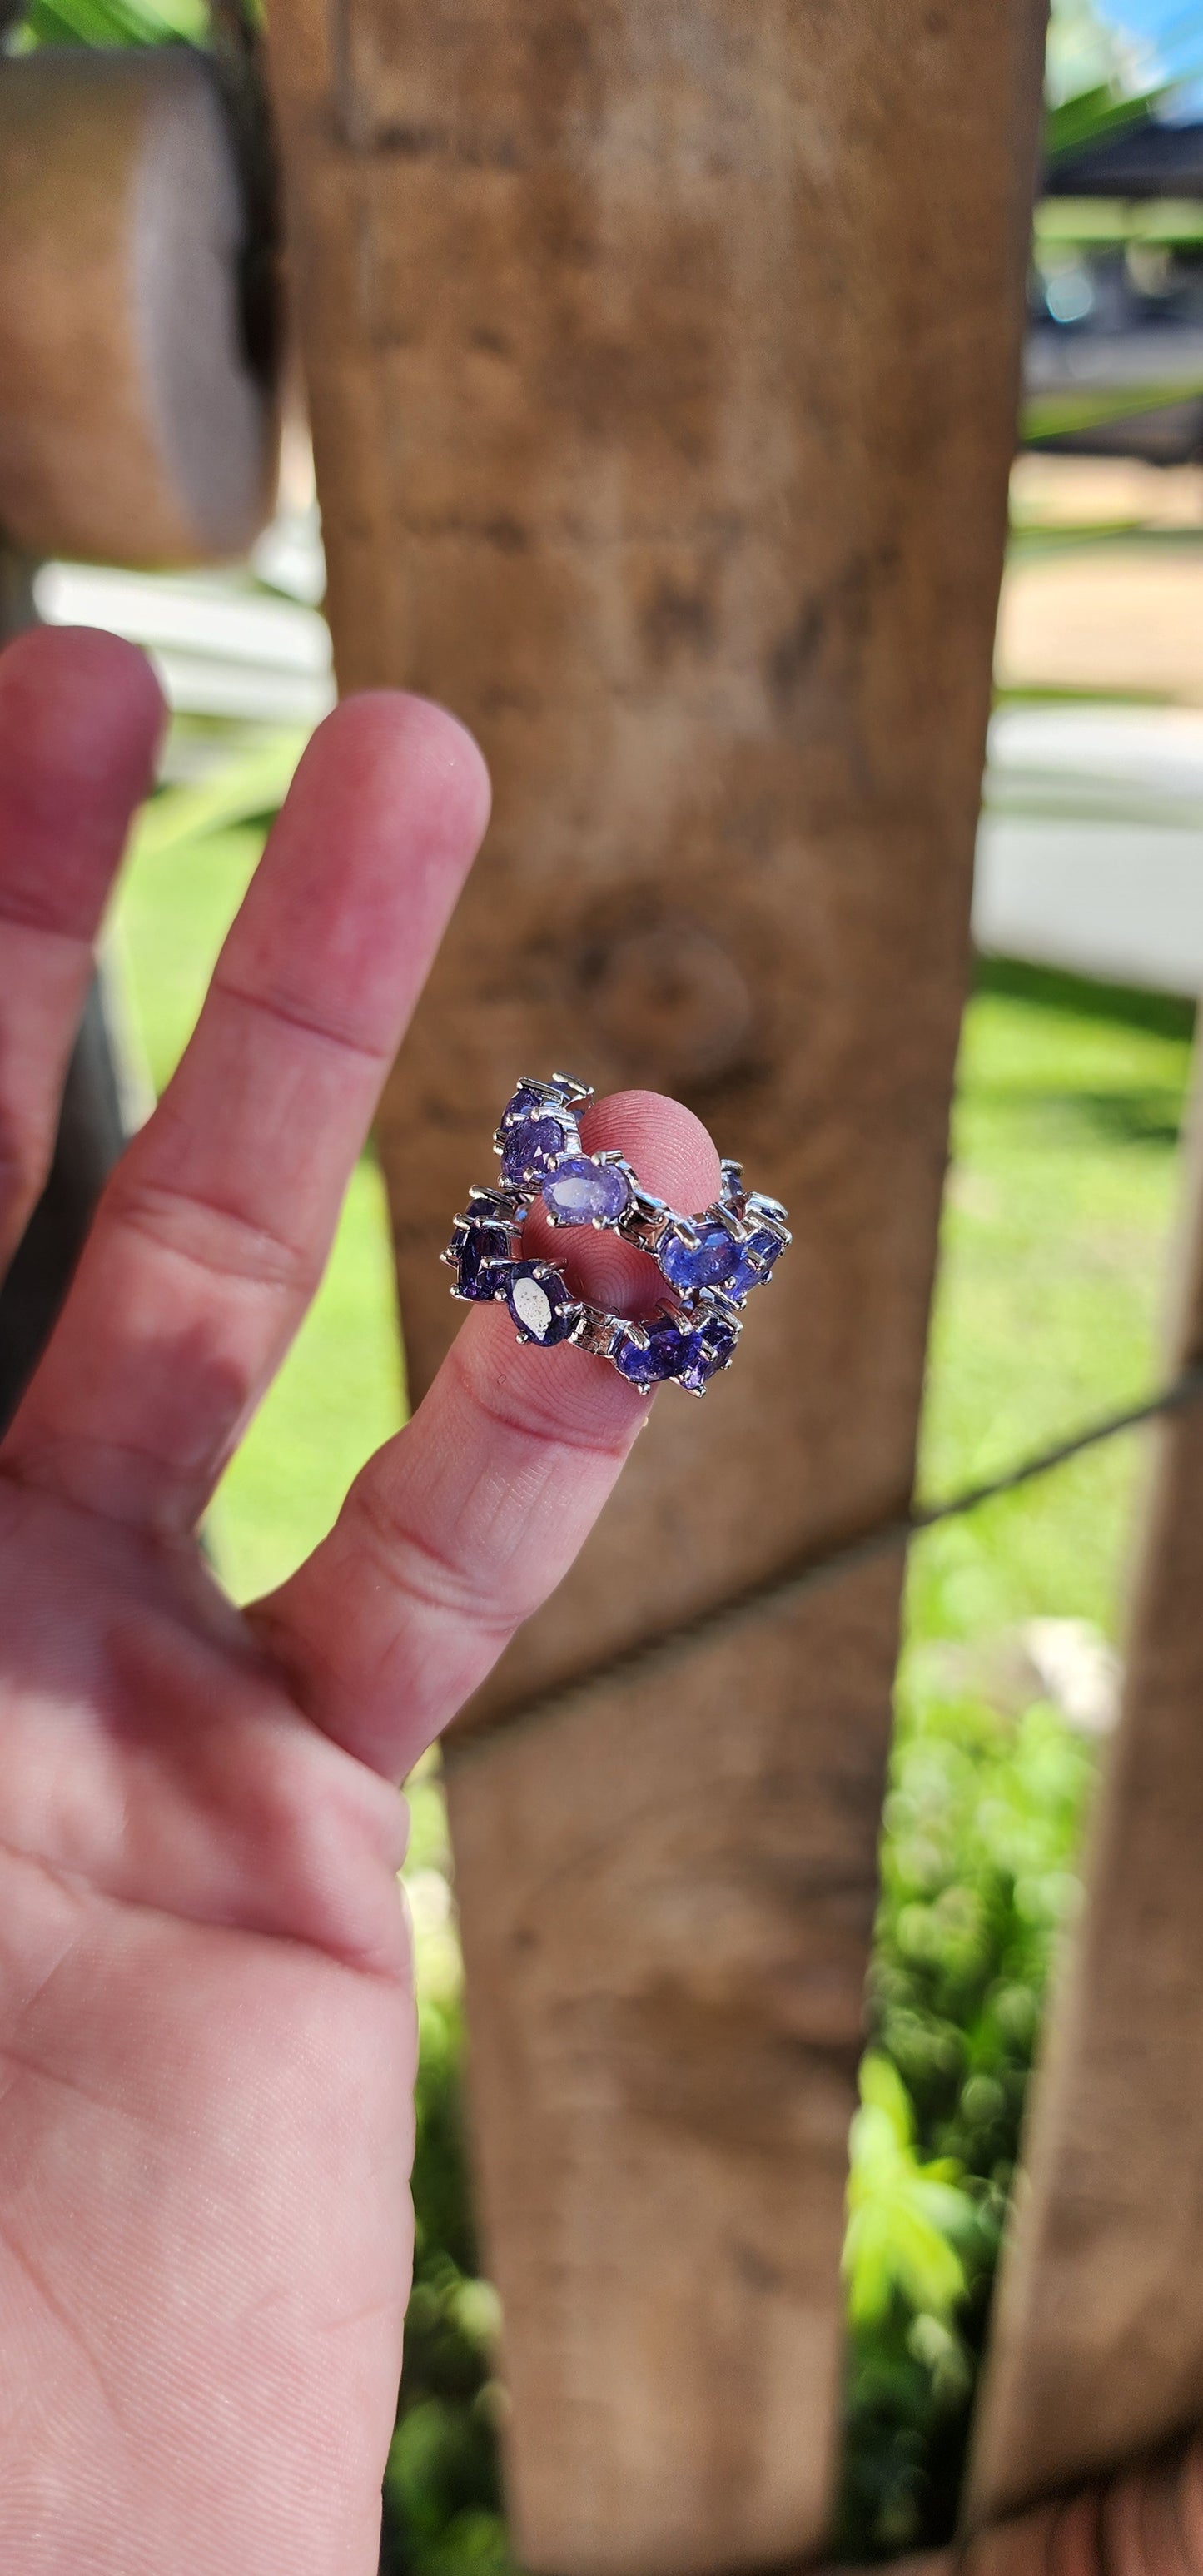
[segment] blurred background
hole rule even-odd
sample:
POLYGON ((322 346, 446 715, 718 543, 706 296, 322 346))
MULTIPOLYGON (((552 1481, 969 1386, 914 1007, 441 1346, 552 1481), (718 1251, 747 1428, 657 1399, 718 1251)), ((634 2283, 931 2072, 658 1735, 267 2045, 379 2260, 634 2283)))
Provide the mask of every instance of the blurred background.
MULTIPOLYGON (((1203 7, 1169 0, 1055 0, 1048 56, 1046 141, 1030 269, 1024 386, 975 891, 976 982, 965 1022, 922 1440, 919 1490, 929 1498, 990 1478, 1012 1460, 1149 1391, 1159 1376, 1158 1322, 1203 946, 1203 7)), ((863 2561, 948 2536, 1025 2088, 1057 1933, 1076 1903, 1076 1862, 1099 1751, 1116 1714, 1126 1550, 1142 1454, 1134 1432, 913 1546, 861 2109, 853 2129, 848 2242, 849 2364, 840 2554, 863 2561)), ((103 974, 129 1120, 144 1115, 186 1041, 216 952, 308 733, 333 700, 320 526, 300 416, 288 423, 278 514, 244 566, 184 577, 47 562, 33 579, 42 618, 112 627, 151 652, 173 711, 159 786, 141 818, 107 937, 103 974)), ((460 1970, 437 1762, 411 1783, 415 1832, 405 1875, 416 1928, 422 2049, 415 2193, 419 2249, 401 2406, 387 2482, 384 2568, 417 2576, 502 2576, 510 2566, 497 2486, 496 2300, 478 2270, 462 2136, 460 1970)), ((238 1597, 277 1581, 321 1534, 363 1457, 403 1419, 404 1401, 383 1193, 369 1155, 356 1172, 328 1276, 285 1369, 224 1483, 209 1535, 238 1597)), ((33 0, 6 45, 208 43, 203 0, 33 0)))

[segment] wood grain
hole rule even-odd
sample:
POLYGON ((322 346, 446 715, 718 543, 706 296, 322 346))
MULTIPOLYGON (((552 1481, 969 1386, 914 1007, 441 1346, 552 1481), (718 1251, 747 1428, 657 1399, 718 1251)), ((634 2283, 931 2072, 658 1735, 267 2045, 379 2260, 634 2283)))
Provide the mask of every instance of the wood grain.
POLYGON ((472 2026, 473 2089, 486 2241, 506 2320, 505 2369, 515 2410, 509 2499, 524 2563, 586 2576, 777 2565, 820 2538, 828 2519, 842 2351, 838 2281, 849 2115, 859 2054, 898 1572, 887 1563, 763 1621, 754 1640, 692 1650, 670 1673, 612 1688, 562 1717, 462 1741, 447 1769, 472 2026))
POLYGON ((414 1392, 428 1384, 456 1319, 434 1258, 515 1075, 563 1064, 602 1087, 646 1082, 679 1092, 795 1215, 796 1247, 748 1321, 738 1367, 697 1406, 670 1391, 582 1562, 471 1711, 452 1785, 489 2255, 506 2293, 511 2489, 526 2563, 570 2576, 667 2576, 768 2563, 816 2543, 824 2523, 837 2377, 841 2195, 897 1621, 897 1571, 874 1570, 651 1689, 630 1680, 552 1729, 506 1731, 532 1694, 675 1622, 788 1554, 904 1506, 909 1490, 967 930, 1034 166, 1042 14, 1036 0, 838 0, 589 0, 274 0, 271 48, 342 685, 401 680, 447 701, 478 730, 496 781, 495 824, 389 1088, 381 1127, 414 1392))
MULTIPOLYGON (((1196 1405, 1152 1433, 1151 1479, 1132 1612, 1124 1703, 1094 1821, 1084 1912, 1051 2020, 1025 2138, 1022 2189, 997 2295, 971 2478, 968 2515, 975 2526, 1095 2473, 1106 2473, 1203 2420, 1203 2304, 1198 2261, 1203 2219, 1203 1416, 1196 1405)), ((1198 1363, 1203 1356, 1203 1103, 1197 1084, 1173 1356, 1198 1363)))

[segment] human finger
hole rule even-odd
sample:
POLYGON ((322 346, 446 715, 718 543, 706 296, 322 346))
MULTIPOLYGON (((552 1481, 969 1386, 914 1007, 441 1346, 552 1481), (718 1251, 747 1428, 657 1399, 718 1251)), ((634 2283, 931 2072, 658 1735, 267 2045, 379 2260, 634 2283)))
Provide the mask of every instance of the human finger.
POLYGON ((10 1433, 5 1462, 93 1509, 168 1531, 192 1526, 280 1361, 320 1277, 348 1177, 363 1143, 381 1085, 488 816, 488 780, 476 746, 451 716, 421 700, 381 691, 345 702, 314 735, 221 957, 191 1042, 153 1117, 126 1152, 108 1187, 62 1318, 10 1433))
POLYGON ((13 641, 0 657, 0 1273, 6 1268, 45 1180, 52 1154, 65 1071, 93 968, 93 943, 105 898, 124 845, 133 811, 148 790, 165 710, 151 666, 136 648, 99 630, 33 628, 13 641))
MULTIPOLYGON (((650 1399, 627 1383, 608 1362, 567 1344, 546 1351, 518 1343, 504 1310, 492 1305, 473 1311, 412 1422, 374 1457, 356 1480, 334 1529, 301 1569, 250 1615, 285 1664, 306 1712, 336 1740, 386 1775, 400 1778, 485 1676, 509 1639, 566 1573, 605 1501, 648 1411, 650 1399)), ((581 1130, 589 1150, 619 1146, 648 1186, 686 1213, 708 1206, 719 1190, 719 1159, 703 1125, 681 1105, 649 1093, 626 1093, 595 1106, 581 1130)), ((653 1265, 636 1252, 617 1270, 608 1238, 581 1231, 577 1256, 580 1288, 600 1300, 623 1281, 646 1312, 647 1280, 630 1263, 653 1265)))

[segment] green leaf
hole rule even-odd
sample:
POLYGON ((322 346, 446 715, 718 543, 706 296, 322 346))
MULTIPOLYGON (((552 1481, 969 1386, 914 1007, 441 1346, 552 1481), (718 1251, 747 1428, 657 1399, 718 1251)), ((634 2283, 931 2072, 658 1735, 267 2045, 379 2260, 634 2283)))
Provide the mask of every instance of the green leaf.
POLYGON ((206 47, 209 37, 208 12, 203 0, 31 0, 22 30, 26 47, 73 45, 100 48, 151 46, 183 42, 198 47, 206 47))
POLYGON ((946 2319, 966 2292, 965 2269, 954 2240, 971 2234, 977 2221, 973 2203, 957 2185, 958 2168, 948 2159, 921 2166, 914 2150, 914 2112, 896 2066, 872 2051, 863 2060, 860 2078, 861 2107, 851 2126, 847 2229, 843 2257, 850 2318, 859 2326, 883 2319, 896 2297, 939 2320, 946 2319))

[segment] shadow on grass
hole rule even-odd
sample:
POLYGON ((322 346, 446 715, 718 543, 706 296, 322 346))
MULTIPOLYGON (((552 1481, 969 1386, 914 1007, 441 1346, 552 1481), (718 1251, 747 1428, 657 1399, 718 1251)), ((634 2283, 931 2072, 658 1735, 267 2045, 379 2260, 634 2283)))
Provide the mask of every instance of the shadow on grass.
POLYGON ((1194 1031, 1196 1005, 1193 999, 1100 982, 1058 970, 995 957, 978 957, 975 972, 975 991, 998 995, 1077 1017, 1126 1026, 1170 1039, 1189 1041, 1194 1031))

